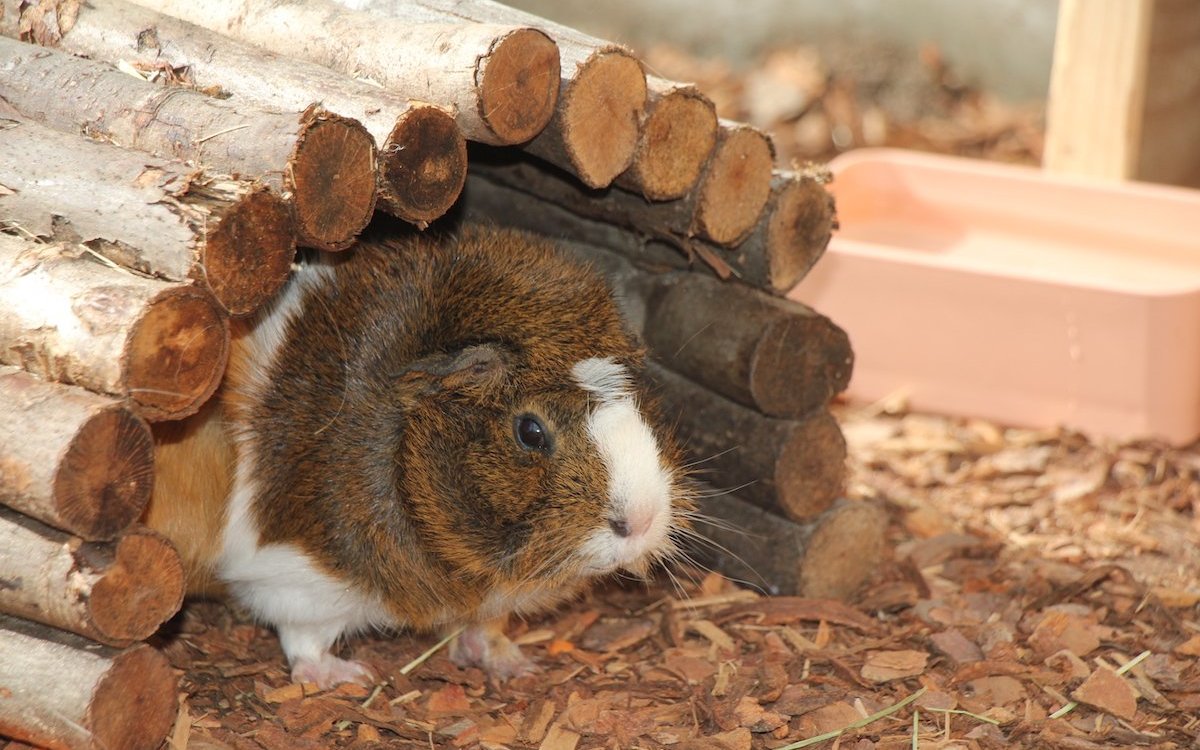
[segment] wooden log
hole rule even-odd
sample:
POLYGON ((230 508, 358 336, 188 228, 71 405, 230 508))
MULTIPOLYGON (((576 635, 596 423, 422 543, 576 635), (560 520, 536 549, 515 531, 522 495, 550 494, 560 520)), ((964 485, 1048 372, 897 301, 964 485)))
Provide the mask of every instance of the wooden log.
POLYGON ((772 297, 743 286, 726 284, 697 274, 678 273, 658 278, 657 287, 647 301, 645 340, 656 358, 672 370, 688 374, 693 380, 739 403, 773 417, 798 418, 822 408, 847 387, 853 367, 853 354, 847 334, 829 319, 796 302, 772 297))
POLYGON ((575 175, 586 185, 593 188, 605 187, 630 167, 639 138, 639 129, 647 98, 646 78, 640 62, 628 49, 588 36, 570 28, 489 0, 339 0, 344 5, 385 17, 497 24, 523 24, 544 30, 558 45, 561 62, 561 79, 557 109, 545 129, 525 146, 529 152, 575 175))
POLYGON ((78 8, 75 17, 60 21, 54 32, 34 39, 80 56, 115 64, 123 62, 151 79, 161 79, 229 97, 229 101, 284 111, 301 112, 317 99, 330 110, 360 121, 374 138, 378 148, 378 196, 381 208, 399 218, 419 225, 442 216, 459 196, 466 176, 466 143, 451 114, 436 105, 412 101, 317 64, 276 55, 169 16, 120 0, 94 0, 78 8))
POLYGON ((244 181, 207 176, 176 162, 165 160, 46 128, 30 121, 0 118, 0 183, 9 189, 0 193, 0 217, 30 236, 83 243, 110 260, 140 272, 175 281, 195 280, 207 287, 226 311, 237 316, 253 312, 274 294, 286 279, 294 251, 288 210, 267 189, 244 181))
POLYGON ((712 155, 695 190, 694 233, 719 245, 734 245, 747 237, 757 223, 769 196, 775 150, 770 140, 762 131, 742 123, 721 121, 712 155))
POLYGON ((714 104, 694 86, 648 75, 647 80, 648 102, 639 131, 638 141, 630 167, 616 179, 616 184, 649 200, 662 201, 682 198, 695 186, 716 144, 718 121, 714 104))
POLYGON ((280 54, 302 58, 351 75, 368 77, 404 97, 456 106, 459 126, 469 138, 500 145, 525 142, 539 133, 550 119, 556 102, 560 71, 558 49, 548 36, 537 29, 513 24, 415 23, 407 19, 388 19, 348 10, 328 0, 311 0, 301 3, 278 0, 206 0, 183 2, 176 0, 137 0, 139 4, 280 54))
POLYGON ((289 215, 284 204, 261 185, 219 177, 209 178, 174 163, 152 159, 51 132, 37 126, 0 118, 0 131, 9 130, 0 141, 0 182, 19 193, 0 192, 0 207, 7 223, 46 237, 60 233, 93 241, 115 259, 145 272, 176 280, 193 279, 207 286, 230 314, 248 314, 270 298, 285 282, 294 248, 289 215), (146 215, 131 217, 97 212, 107 203, 109 207, 144 209, 146 215), (96 169, 94 186, 76 178, 80 165, 89 163, 96 169))
MULTIPOLYGON (((291 200, 297 236, 301 243, 326 250, 344 249, 369 221, 375 202, 376 148, 371 136, 359 122, 327 112, 314 104, 300 112, 278 113, 216 100, 196 92, 148 83, 108 66, 5 39, 0 47, 0 63, 7 67, 1 94, 15 110, 32 119, 68 133, 82 132, 114 144, 151 153, 158 157, 191 160, 209 172, 245 176, 259 181, 291 200)), ((278 252, 290 263, 292 255, 278 252)))
POLYGON ((0 575, 5 583, 0 588, 0 612, 49 625, 111 646, 122 647, 150 636, 180 608, 184 592, 184 569, 178 554, 168 538, 141 526, 124 531, 114 542, 86 542, 0 506, 0 575))
POLYGON ((844 599, 861 587, 884 561, 887 514, 879 505, 864 501, 837 500, 831 507, 806 522, 798 523, 761 508, 730 493, 700 499, 699 510, 703 517, 693 521, 696 533, 708 541, 695 543, 690 552, 698 560, 713 567, 729 578, 774 595, 798 595, 803 597, 844 599))
POLYGON ((722 397, 653 362, 648 369, 666 422, 673 425, 701 479, 723 490, 731 490, 752 503, 801 522, 826 510, 841 493, 845 474, 846 445, 835 419, 824 409, 797 421, 768 418, 722 397))
POLYGON ((775 294, 785 294, 801 280, 824 251, 835 223, 832 199, 823 186, 824 172, 815 169, 797 173, 777 173, 774 178, 770 206, 748 239, 730 251, 669 230, 686 224, 685 201, 650 203, 630 193, 615 189, 599 193, 580 188, 566 175, 495 151, 473 148, 472 169, 462 203, 468 216, 555 237, 576 237, 623 254, 641 266, 653 269, 700 267, 722 278, 731 278, 775 294))
POLYGON ((0 367, 0 503, 89 540, 108 540, 137 519, 148 503, 153 482, 153 445, 148 425, 117 401, 75 387, 43 382, 16 367, 0 367))
POLYGON ((560 248, 602 271, 613 289, 628 323, 641 334, 651 355, 662 364, 729 399, 772 417, 799 418, 821 409, 848 386, 853 366, 853 352, 846 333, 826 317, 799 303, 770 296, 746 286, 731 284, 690 272, 651 272, 642 270, 622 256, 575 239, 559 239, 560 248))
POLYGON ((229 324, 210 294, 196 287, 148 279, 98 262, 83 247, 40 244, 0 233, 0 363, 17 365, 42 377, 125 398, 136 413, 149 420, 176 419, 195 412, 215 390, 222 375, 229 350, 229 324))
POLYGON ((770 195, 761 220, 748 238, 733 250, 741 265, 753 262, 765 264, 759 273, 768 280, 767 285, 772 292, 786 293, 802 280, 824 253, 837 226, 836 211, 833 197, 824 186, 832 179, 829 171, 822 166, 809 165, 798 171, 777 171, 772 175, 770 195))
POLYGON ((0 734, 41 747, 74 750, 153 750, 161 744, 176 717, 178 680, 164 656, 143 643, 122 651, 92 644, 78 637, 0 615, 0 709, 0 734))

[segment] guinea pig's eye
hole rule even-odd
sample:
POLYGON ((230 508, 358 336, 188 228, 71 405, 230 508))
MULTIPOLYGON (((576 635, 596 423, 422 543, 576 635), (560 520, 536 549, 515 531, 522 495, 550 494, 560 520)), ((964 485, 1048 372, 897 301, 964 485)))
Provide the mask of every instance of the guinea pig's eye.
POLYGON ((549 432, 537 417, 527 414, 518 416, 515 422, 515 436, 518 443, 525 449, 531 451, 541 451, 548 452, 551 448, 551 442, 549 432))

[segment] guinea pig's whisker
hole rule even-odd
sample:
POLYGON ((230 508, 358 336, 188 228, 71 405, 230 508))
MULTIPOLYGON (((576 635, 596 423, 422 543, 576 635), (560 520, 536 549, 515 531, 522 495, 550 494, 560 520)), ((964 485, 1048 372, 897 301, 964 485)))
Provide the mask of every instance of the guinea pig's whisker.
POLYGON ((689 472, 696 467, 715 460, 723 456, 738 450, 742 447, 735 445, 712 455, 683 464, 681 468, 689 472))
POLYGON ((717 498, 733 494, 738 492, 757 483, 758 480, 751 480, 739 485, 731 488, 723 489, 715 489, 695 495, 699 499, 710 499, 717 498))
MULTIPOLYGON (((698 525, 708 526, 720 530, 738 534, 750 538, 762 538, 749 532, 733 523, 717 517, 709 515, 699 511, 690 511, 687 516, 688 519, 693 526, 698 525)), ((693 528, 686 530, 693 534, 699 533, 693 528)))
MULTIPOLYGON (((734 552, 727 547, 689 528, 686 532, 687 538, 696 542, 698 546, 710 548, 726 555, 743 566, 761 581, 765 586, 767 582, 764 576, 752 565, 739 555, 734 552)), ((749 539, 755 536, 742 531, 749 539)), ((759 588, 755 583, 756 588, 759 588)))

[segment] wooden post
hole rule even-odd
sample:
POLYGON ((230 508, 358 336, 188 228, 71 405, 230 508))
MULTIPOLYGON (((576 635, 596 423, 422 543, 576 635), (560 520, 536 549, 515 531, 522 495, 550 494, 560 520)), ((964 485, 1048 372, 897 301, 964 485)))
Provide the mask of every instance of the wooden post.
POLYGON ((404 97, 456 106, 459 124, 468 138, 501 145, 525 142, 539 133, 549 120, 556 104, 560 57, 555 43, 540 30, 511 24, 458 23, 415 23, 375 17, 343 8, 328 0, 311 0, 301 3, 266 0, 139 0, 140 4, 272 51, 305 59, 351 75, 369 77, 404 97))
POLYGON ((43 747, 73 750, 155 750, 164 739, 176 716, 178 682, 164 656, 142 643, 123 651, 95 645, 78 637, 0 615, 0 730, 0 734, 43 747))
POLYGON ((259 185, 221 177, 208 177, 185 165, 53 130, 26 120, 0 119, 0 183, 9 189, 0 193, 0 213, 11 226, 34 238, 83 243, 98 254, 135 271, 174 281, 196 281, 204 285, 230 314, 248 314, 266 302, 285 282, 295 252, 290 219, 281 201, 259 185))
POLYGON ((718 122, 714 104, 694 86, 650 76, 646 78, 649 96, 631 166, 617 178, 616 184, 649 200, 672 200, 682 198, 695 186, 716 144, 718 122))
POLYGON ((712 522, 695 521, 695 530, 712 544, 694 543, 696 557, 731 579, 776 595, 796 595, 812 598, 845 598, 858 589, 883 562, 887 519, 885 511, 875 503, 838 500, 829 508, 804 523, 792 521, 743 500, 734 493, 716 495, 700 500, 699 511, 712 522))
MULTIPOLYGON (((466 145, 451 113, 433 104, 410 101, 385 90, 317 64, 277 55, 163 14, 120 0, 94 0, 78 8, 76 15, 66 20, 57 16, 58 26, 32 40, 90 59, 131 66, 148 78, 230 96, 231 102, 282 111, 301 112, 317 101, 332 111, 359 120, 374 138, 378 149, 378 186, 380 207, 403 220, 421 224, 439 218, 457 199, 466 176, 466 145)), ((16 0, 0 0, 2 5, 16 0)))
POLYGON ((0 503, 89 540, 109 540, 139 517, 149 501, 153 480, 153 445, 148 425, 117 401, 70 386, 44 382, 15 367, 0 367, 0 503))
POLYGON ((0 94, 23 115, 67 133, 85 132, 111 143, 152 153, 159 157, 192 160, 210 172, 251 177, 292 199, 297 232, 302 243, 328 251, 346 247, 369 220, 375 201, 376 150, 372 138, 359 122, 326 112, 314 105, 300 112, 278 113, 232 105, 195 92, 151 84, 107 66, 3 38, 0 42, 0 63, 7 67, 0 94))
POLYGON ((842 490, 845 472, 846 445, 836 421, 823 409, 800 420, 771 419, 732 402, 659 365, 651 364, 649 370, 666 424, 672 425, 696 469, 698 477, 722 490, 732 491, 757 505, 797 521, 805 521, 827 509, 842 490))
POLYGON ((0 587, 0 612, 49 625, 112 646, 122 647, 150 636, 180 608, 184 592, 184 570, 177 552, 169 540, 149 529, 137 526, 122 533, 113 543, 85 542, 0 506, 0 568, 6 585, 0 587))
POLYGON ((1054 59, 1048 105, 1046 142, 1043 163, 1047 169, 1097 177, 1130 179, 1138 161, 1145 88, 1147 54, 1154 0, 1060 0, 1054 59))
POLYGON ((470 22, 496 24, 521 24, 541 29, 550 35, 558 46, 561 60, 561 81, 557 108, 545 130, 525 146, 529 152, 575 175, 588 187, 603 188, 630 167, 639 138, 639 129, 647 97, 646 79, 640 63, 628 49, 583 34, 575 30, 489 0, 343 0, 343 5, 363 9, 379 16, 418 22, 470 22))
POLYGON ((0 362, 17 365, 46 378, 129 399, 132 410, 150 420, 179 418, 195 412, 215 390, 222 375, 229 349, 229 325, 210 294, 193 286, 150 280, 98 262, 83 247, 39 244, 0 233, 0 362))

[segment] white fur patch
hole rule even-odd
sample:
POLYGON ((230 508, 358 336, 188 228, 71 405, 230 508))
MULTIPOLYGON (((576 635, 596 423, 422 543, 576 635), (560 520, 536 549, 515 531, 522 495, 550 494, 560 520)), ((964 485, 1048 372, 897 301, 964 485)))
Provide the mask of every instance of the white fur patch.
POLYGON ((617 363, 611 358, 590 358, 577 362, 572 369, 572 375, 581 388, 595 396, 603 405, 625 399, 632 399, 632 385, 630 376, 625 367, 617 363))
MULTIPOLYGON (((289 662, 320 662, 339 636, 373 626, 395 625, 382 603, 359 592, 320 570, 307 555, 294 546, 278 544, 259 547, 260 533, 251 510, 257 494, 254 425, 244 425, 235 436, 238 459, 223 532, 222 549, 217 566, 219 577, 228 585, 232 594, 262 621, 276 627, 289 662)), ((286 289, 276 298, 248 336, 248 381, 243 388, 250 402, 257 402, 268 385, 269 374, 286 339, 290 321, 302 312, 308 297, 332 281, 333 266, 319 262, 298 267, 286 289)))
POLYGON ((581 387, 597 397, 600 404, 589 416, 588 433, 608 469, 608 490, 611 514, 602 527, 595 530, 584 544, 581 553, 589 572, 606 572, 622 567, 635 565, 646 556, 661 550, 667 539, 671 514, 672 481, 668 472, 663 468, 657 441, 640 413, 633 395, 632 380, 627 370, 609 358, 592 358, 577 363, 571 372, 581 387), (609 520, 624 521, 631 533, 621 537, 607 526, 609 520))

